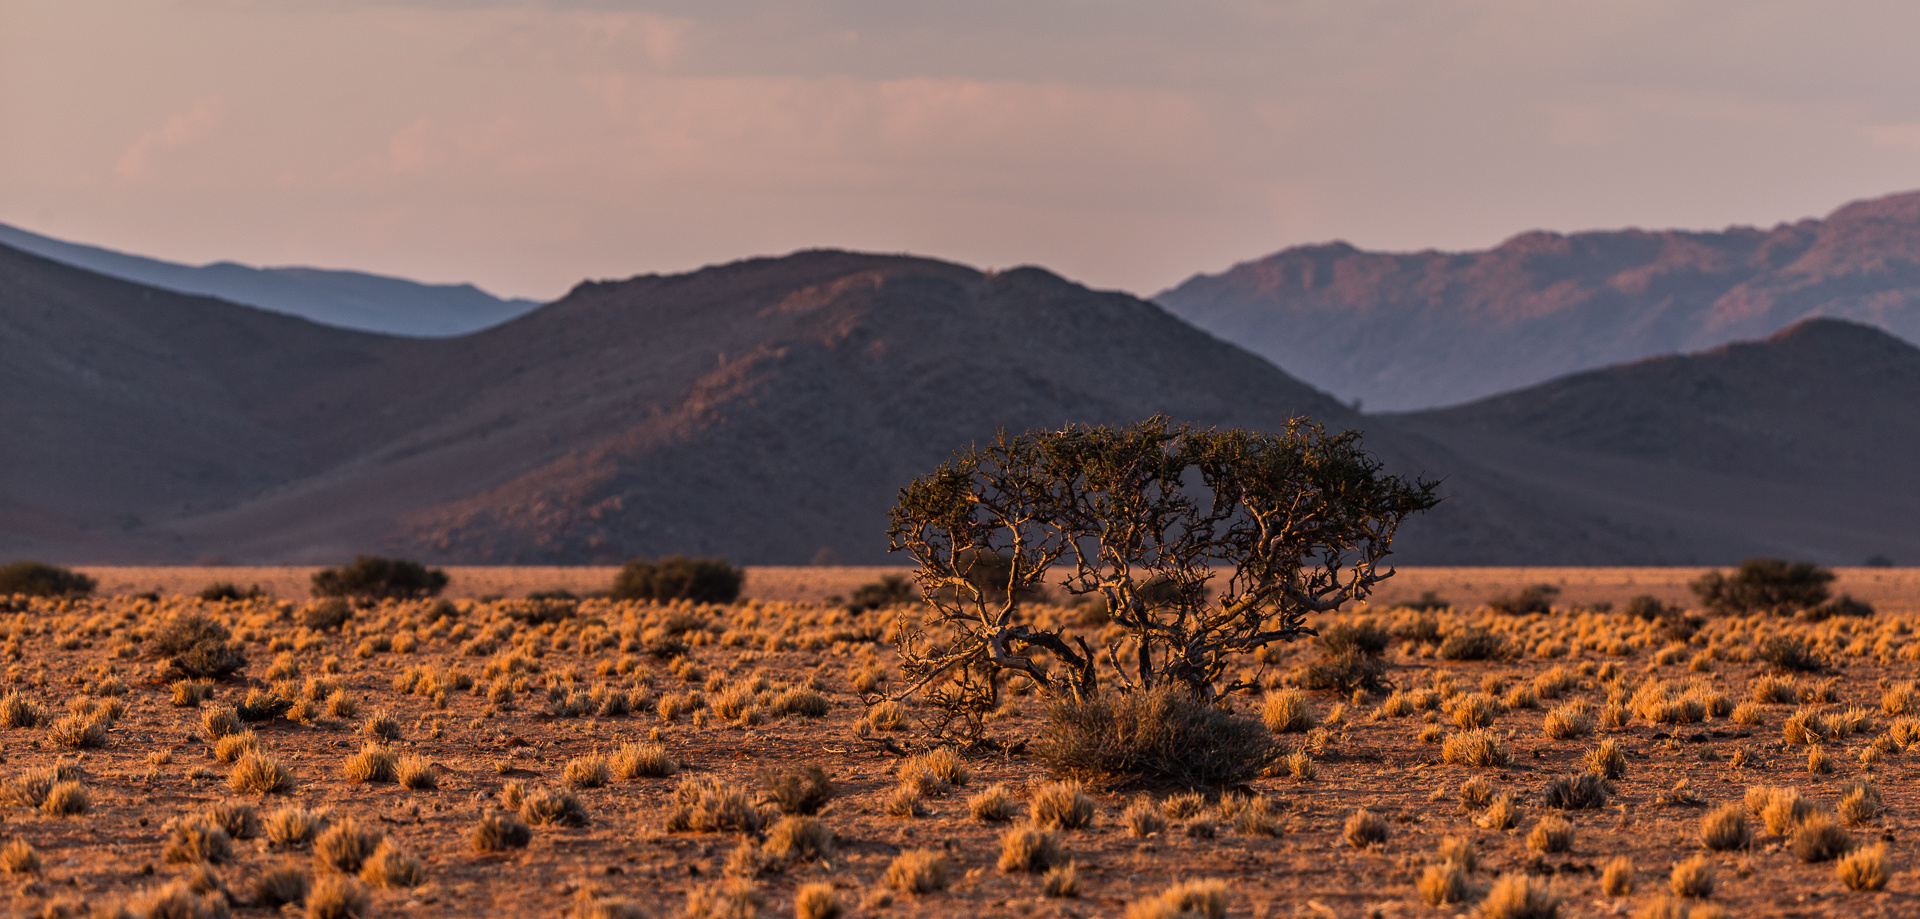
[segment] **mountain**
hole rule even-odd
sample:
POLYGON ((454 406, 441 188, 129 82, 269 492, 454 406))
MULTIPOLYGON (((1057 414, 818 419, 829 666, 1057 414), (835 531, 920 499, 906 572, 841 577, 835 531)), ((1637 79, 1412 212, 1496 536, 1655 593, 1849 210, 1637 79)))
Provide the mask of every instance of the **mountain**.
POLYGON ((1213 334, 1252 350, 1320 388, 1375 409, 1414 410, 1464 402, 1590 368, 1764 336, 1805 318, 1827 316, 1869 323, 1910 341, 1920 341, 1920 191, 1845 205, 1823 220, 1804 220, 1766 230, 1737 227, 1720 232, 1644 231, 1521 234, 1488 251, 1375 253, 1338 243, 1289 249, 1215 275, 1197 275, 1153 300, 1213 334))
POLYGON ((49 238, 0 223, 0 244, 90 271, 175 292, 204 295, 341 328, 420 337, 456 336, 496 325, 539 307, 535 300, 497 298, 472 285, 434 285, 366 273, 299 267, 256 268, 225 261, 197 267, 167 262, 49 238))
POLYGON ((1803 320, 1761 341, 1730 344, 1696 354, 1654 358, 1574 375, 1456 407, 1386 417, 1382 420, 1445 445, 1470 464, 1524 484, 1565 512, 1583 509, 1677 536, 1668 563, 1718 563, 1745 555, 1766 554, 1850 564, 1877 555, 1910 561, 1920 557, 1920 495, 1911 484, 1920 480, 1920 349, 1877 329, 1837 319, 1803 320))
POLYGON ((367 551, 442 563, 586 564, 673 553, 715 554, 752 564, 803 564, 826 549, 845 563, 884 562, 886 513, 901 485, 997 430, 1130 421, 1161 413, 1202 424, 1273 429, 1302 414, 1364 436, 1391 473, 1443 479, 1444 504, 1402 528, 1395 560, 1407 564, 1720 564, 1765 551, 1831 562, 1916 554, 1908 499, 1886 496, 1911 466, 1913 349, 1881 333, 1836 323, 1807 325, 1763 342, 1595 372, 1445 412, 1366 417, 1256 357, 1127 294, 1088 290, 1035 267, 992 273, 929 259, 820 251, 579 286, 562 299, 501 326, 456 338, 418 339, 356 332, 126 282, 0 247, 0 555, 77 563, 335 563, 367 551))

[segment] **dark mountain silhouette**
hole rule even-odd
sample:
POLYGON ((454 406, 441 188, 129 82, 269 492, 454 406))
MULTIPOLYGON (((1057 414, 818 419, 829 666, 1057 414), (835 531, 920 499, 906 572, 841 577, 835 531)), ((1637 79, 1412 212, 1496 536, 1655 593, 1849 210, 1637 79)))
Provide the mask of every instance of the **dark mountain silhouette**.
POLYGON ((539 307, 538 301, 498 298, 470 284, 436 285, 358 272, 299 267, 256 268, 231 262, 189 266, 58 240, 0 223, 0 244, 90 271, 175 292, 204 295, 341 328, 417 337, 455 336, 487 328, 539 307))
POLYGON ((1840 320, 1816 319, 1799 322, 1761 341, 1726 345, 1695 355, 1661 357, 1579 374, 1452 408, 1383 418, 1448 446, 1472 465, 1506 475, 1568 510, 1581 508, 1680 536, 1671 561, 1717 563, 1742 555, 1769 554, 1853 564, 1876 554, 1910 561, 1920 557, 1920 494, 1911 483, 1920 480, 1920 349, 1874 328, 1840 320))
POLYGON ((1824 220, 1805 220, 1767 230, 1738 227, 1719 232, 1639 231, 1521 234, 1486 252, 1372 253, 1341 243, 1290 249, 1215 275, 1199 275, 1153 298, 1178 316, 1266 357, 1316 386, 1376 409, 1407 410, 1459 403, 1594 367, 1765 336, 1802 319, 1827 315, 1877 326, 1909 341, 1920 341, 1920 191, 1845 205, 1824 220))
MULTIPOLYGON (((1872 409, 1835 410, 1875 373, 1902 374, 1911 350, 1876 333, 1821 345, 1819 361, 1798 356, 1792 335, 1751 346, 1739 373, 1765 375, 1776 362, 1810 394, 1796 415, 1807 427, 1750 439, 1773 391, 1723 410, 1722 452, 1755 452, 1756 470, 1597 449, 1576 437, 1658 445, 1697 416, 1649 413, 1672 387, 1747 386, 1712 355, 1673 359, 1694 375, 1648 376, 1639 366, 1563 405, 1523 392, 1514 405, 1463 406, 1461 415, 1363 416, 1256 357, 1129 295, 1091 291, 1033 267, 991 274, 928 259, 823 251, 580 286, 558 302, 496 328, 453 339, 408 339, 345 331, 213 300, 153 290, 0 247, 0 490, 0 553, 69 562, 335 563, 360 552, 398 553, 437 563, 589 563, 671 553, 717 554, 757 564, 804 563, 825 548, 847 563, 884 561, 885 513, 901 484, 996 430, 1130 421, 1161 412, 1200 424, 1276 428, 1298 414, 1365 435, 1394 473, 1445 478, 1446 503, 1403 529, 1398 561, 1431 564, 1601 564, 1728 561, 1788 542, 1823 562, 1903 552, 1891 514, 1863 517, 1845 539, 1797 529, 1790 502, 1695 526, 1658 495, 1684 485, 1697 506, 1740 507, 1750 483, 1794 494, 1793 471, 1852 456, 1846 469, 1866 469, 1897 441, 1876 440, 1872 409), (1830 442, 1807 454, 1792 446, 1825 430, 1830 442)), ((1839 475, 1806 500, 1860 508, 1878 481, 1839 475)))

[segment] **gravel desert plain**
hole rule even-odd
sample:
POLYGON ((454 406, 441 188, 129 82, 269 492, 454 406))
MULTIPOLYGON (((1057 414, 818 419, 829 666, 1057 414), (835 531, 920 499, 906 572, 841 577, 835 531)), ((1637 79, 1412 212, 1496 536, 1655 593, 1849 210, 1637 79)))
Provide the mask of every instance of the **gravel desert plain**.
POLYGON ((852 611, 836 598, 897 569, 750 568, 741 601, 723 606, 526 598, 530 592, 604 590, 613 569, 453 569, 442 599, 332 605, 303 596, 312 569, 89 569, 101 585, 91 599, 12 598, 2 624, 7 686, 0 690, 0 852, 8 915, 620 916, 940 915, 1093 916, 1914 916, 1915 743, 1920 741, 1920 572, 1839 568, 1833 590, 1873 604, 1876 614, 1827 617, 1688 615, 1632 597, 1687 604, 1690 569, 1404 569, 1365 606, 1320 617, 1321 633, 1375 634, 1382 678, 1370 689, 1309 691, 1299 685, 1328 642, 1304 639, 1248 663, 1267 692, 1233 704, 1274 734, 1273 756, 1253 782, 1200 789, 1055 773, 1036 752, 1049 730, 1045 703, 1015 688, 974 746, 942 746, 924 707, 881 701, 895 675, 891 628, 918 606, 852 611), (226 679, 183 678, 166 649, 198 636, 245 659, 226 679), (1547 612, 1499 612, 1486 604, 1539 583, 1561 588, 1547 612), (197 598, 214 581, 261 586, 263 595, 234 601, 197 598))

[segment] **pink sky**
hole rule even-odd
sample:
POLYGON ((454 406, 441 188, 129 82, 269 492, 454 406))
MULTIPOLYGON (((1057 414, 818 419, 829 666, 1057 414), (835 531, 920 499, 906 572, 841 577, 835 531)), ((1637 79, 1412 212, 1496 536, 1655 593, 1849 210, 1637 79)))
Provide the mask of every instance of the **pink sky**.
POLYGON ((1920 187, 1919 4, 1732 2, 1219 2, 703 3, 252 0, 0 0, 0 223, 165 259, 347 267, 442 282, 469 280, 500 294, 551 299, 582 278, 624 277, 817 246, 915 252, 992 268, 1037 263, 1085 283, 1149 294, 1189 276, 1296 244, 1342 238, 1367 248, 1483 248, 1521 230, 1764 224, 1822 214, 1847 200, 1920 187))

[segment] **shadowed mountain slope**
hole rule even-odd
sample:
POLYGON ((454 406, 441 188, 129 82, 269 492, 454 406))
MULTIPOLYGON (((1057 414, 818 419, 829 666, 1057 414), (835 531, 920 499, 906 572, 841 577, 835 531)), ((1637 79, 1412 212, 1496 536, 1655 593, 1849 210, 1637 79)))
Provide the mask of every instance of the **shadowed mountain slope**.
POLYGON ((1668 528, 1687 538, 1679 562, 1721 562, 1741 554, 1775 554, 1851 564, 1876 554, 1910 561, 1920 557, 1920 493, 1911 484, 1920 480, 1920 349, 1871 327, 1818 318, 1797 323, 1761 341, 1731 344, 1696 354, 1655 358, 1571 376, 1453 408, 1386 417, 1384 421, 1446 445, 1473 466, 1492 470, 1534 491, 1557 495, 1552 504, 1668 528))
POLYGON ((1276 362, 1317 387, 1377 409, 1408 410, 1458 403, 1594 367, 1764 336, 1804 318, 1827 315, 1875 325, 1909 341, 1920 341, 1920 191, 1850 204, 1828 216, 1763 230, 1735 227, 1722 232, 1639 231, 1521 234, 1491 250, 1460 253, 1372 253, 1342 243, 1294 248, 1212 275, 1197 276, 1154 298, 1177 315, 1276 362))

